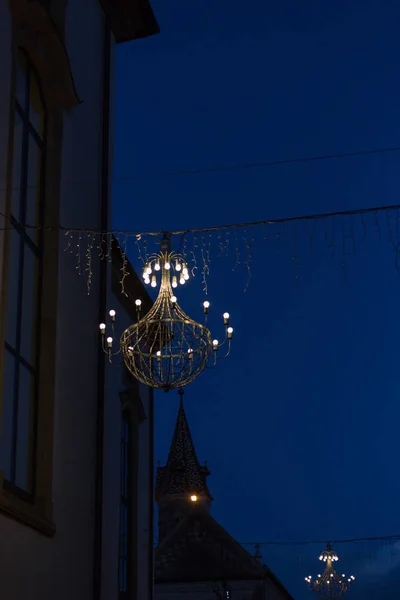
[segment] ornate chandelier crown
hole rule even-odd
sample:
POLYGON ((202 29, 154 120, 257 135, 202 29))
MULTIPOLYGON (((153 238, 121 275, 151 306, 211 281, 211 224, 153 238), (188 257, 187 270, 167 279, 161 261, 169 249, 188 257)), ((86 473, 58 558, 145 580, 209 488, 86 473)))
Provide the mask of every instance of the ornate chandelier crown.
POLYGON ((113 309, 109 313, 111 320, 111 335, 106 336, 106 323, 100 324, 103 349, 111 362, 113 357, 121 352, 126 366, 136 379, 148 386, 166 391, 182 388, 196 378, 208 364, 212 354, 214 367, 218 358, 226 358, 230 352, 233 329, 229 324, 230 314, 224 313, 225 338, 222 343, 212 337, 207 325, 207 317, 210 306, 209 300, 203 303, 205 321, 203 325, 192 319, 181 309, 173 292, 179 283, 183 286, 190 276, 188 267, 183 256, 170 250, 170 237, 167 233, 161 240, 160 253, 151 255, 144 268, 143 274, 144 282, 154 287, 160 284, 159 293, 151 309, 145 316, 141 317, 141 299, 136 299, 136 306, 138 321, 127 328, 118 341, 114 330, 116 314, 113 309), (227 351, 222 357, 218 351, 226 344, 227 351), (112 351, 116 343, 118 350, 112 351))
POLYGON ((331 544, 328 543, 325 550, 319 555, 319 560, 327 564, 323 573, 318 575, 314 581, 311 576, 305 577, 305 580, 311 590, 315 592, 321 600, 341 600, 351 585, 355 580, 354 576, 339 575, 335 570, 333 566, 333 563, 339 560, 335 551, 333 551, 331 544))

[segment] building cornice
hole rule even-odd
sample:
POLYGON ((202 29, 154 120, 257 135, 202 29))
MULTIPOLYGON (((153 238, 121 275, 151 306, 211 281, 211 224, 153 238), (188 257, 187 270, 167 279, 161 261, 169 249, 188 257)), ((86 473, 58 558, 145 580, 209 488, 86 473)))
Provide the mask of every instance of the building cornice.
POLYGON ((10 0, 9 4, 14 26, 14 42, 16 46, 24 49, 28 54, 31 61, 40 75, 41 86, 45 104, 48 111, 62 111, 69 110, 80 103, 75 86, 69 59, 65 45, 60 33, 44 3, 34 0, 10 0))
POLYGON ((100 3, 110 23, 111 28, 117 43, 121 43, 151 36, 159 33, 159 27, 150 4, 147 0, 100 0, 100 3))

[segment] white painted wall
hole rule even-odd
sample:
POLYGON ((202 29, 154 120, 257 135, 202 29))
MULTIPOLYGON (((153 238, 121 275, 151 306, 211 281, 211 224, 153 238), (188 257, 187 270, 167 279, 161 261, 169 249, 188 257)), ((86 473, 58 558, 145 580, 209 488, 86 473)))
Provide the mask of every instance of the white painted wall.
MULTIPOLYGON (((155 590, 155 596, 156 600, 185 600, 188 598, 191 600, 218 600, 214 591, 218 586, 218 582, 203 582, 205 583, 173 584, 157 584, 155 590)), ((260 582, 242 581, 233 582, 229 581, 229 585, 231 589, 233 600, 251 600, 255 589, 260 586, 260 582)))
MULTIPOLYGON (((138 544, 138 595, 137 600, 148 600, 151 596, 151 592, 149 580, 149 555, 150 551, 153 547, 153 533, 150 526, 151 522, 150 503, 153 499, 154 491, 153 475, 150 463, 150 454, 153 450, 151 447, 152 442, 150 424, 149 420, 145 420, 141 425, 139 433, 139 471, 138 475, 139 483, 138 511, 139 515, 138 544)), ((150 415, 150 402, 152 402, 149 390, 146 386, 140 384, 140 395, 145 409, 146 415, 150 415)))
MULTIPOLYGON (((120 484, 121 432, 121 403, 119 394, 123 389, 120 364, 122 359, 119 355, 114 360, 113 364, 107 366, 108 391, 106 401, 104 418, 106 424, 104 438, 104 455, 105 459, 103 471, 103 538, 102 561, 102 600, 116 600, 118 596, 118 555, 119 533, 120 484)), ((129 317, 120 306, 116 297, 110 292, 107 310, 116 309, 116 333, 121 333, 130 323, 129 317)))
MULTIPOLYGON (((218 600, 213 590, 217 587, 216 583, 211 582, 207 583, 178 584, 157 584, 155 596, 155 600, 188 600, 218 600)), ((247 581, 229 582, 232 594, 232 600, 252 600, 256 592, 256 598, 264 598, 264 600, 286 600, 287 596, 269 579, 264 583, 260 581, 247 581)))
MULTIPOLYGON (((91 598, 93 582, 94 492, 96 458, 95 453, 97 397, 98 303, 98 281, 94 275, 92 294, 87 295, 85 271, 80 277, 75 268, 75 257, 65 252, 61 247, 59 269, 58 344, 54 439, 53 488, 54 515, 57 531, 51 546, 51 558, 44 556, 44 562, 51 568, 58 600, 91 598)), ((65 116, 63 134, 60 223, 68 227, 100 227, 100 217, 102 110, 104 18, 97 0, 68 0, 65 33, 67 49, 78 95, 82 103, 65 116)))
MULTIPOLYGON (((103 524, 102 581, 102 600, 117 600, 118 584, 118 553, 119 531, 120 483, 120 461, 121 405, 119 392, 124 390, 121 377, 122 371, 119 365, 122 359, 120 355, 115 359, 114 364, 108 366, 108 391, 105 410, 105 419, 106 425, 104 441, 105 461, 104 465, 103 524)), ((132 595, 139 600, 148 600, 148 580, 149 576, 148 565, 148 547, 151 542, 149 523, 150 481, 150 422, 148 418, 141 423, 139 430, 139 467, 138 471, 139 489, 137 521, 139 526, 137 545, 137 555, 132 551, 132 560, 138 560, 137 594, 132 595)), ((116 310, 116 331, 118 335, 132 323, 132 319, 119 304, 119 297, 110 294, 108 310, 112 308, 116 310)), ((149 412, 151 398, 149 390, 146 386, 140 385, 140 396, 147 416, 149 412)))
POLYGON ((285 597, 282 592, 271 580, 267 580, 265 590, 265 600, 285 600, 285 597))
MULTIPOLYGON (((98 318, 98 288, 97 269, 95 263, 92 293, 87 295, 86 274, 77 275, 75 256, 65 252, 62 240, 59 256, 59 288, 57 334, 57 361, 54 432, 53 488, 54 518, 57 530, 53 540, 0 514, 0 539, 3 540, 0 565, 1 590, 5 598, 15 600, 89 600, 92 596, 94 525, 95 439, 97 388, 97 353, 99 341, 98 318)), ((98 0, 69 0, 66 16, 65 41, 78 95, 82 103, 64 117, 60 219, 63 226, 97 228, 100 224, 100 208, 103 49, 104 29, 103 15, 98 0)), ((107 372, 107 398, 105 408, 104 465, 102 599, 118 600, 118 556, 120 472, 120 442, 121 410, 118 392, 122 389, 120 368, 109 368, 107 372)), ((0 0, 0 212, 4 212, 8 142, 11 65, 11 22, 7 0, 0 0)), ((138 545, 139 555, 138 599, 148 599, 148 546, 152 544, 147 524, 149 513, 149 462, 150 425, 147 419, 141 426, 139 434, 140 460, 139 473, 141 493, 139 500, 138 519, 140 526, 138 545)), ((143 385, 140 391, 145 410, 149 408, 149 392, 143 385)), ((121 308, 118 312, 119 324, 126 327, 131 321, 121 308)), ((0 231, 0 253, 3 247, 0 231)), ((115 47, 111 53, 115 60, 115 47)))
MULTIPOLYGON (((95 439, 98 324, 98 280, 94 279, 92 294, 87 296, 84 274, 81 278, 76 273, 74 257, 64 252, 61 246, 60 253, 57 362, 55 409, 55 432, 53 483, 54 517, 57 529, 53 540, 0 514, 0 538, 3 542, 0 565, 3 597, 18 600, 42 599, 72 600, 88 600, 92 595, 94 518, 95 439)), ((103 46, 104 25, 102 12, 98 0, 69 0, 66 17, 65 40, 78 94, 83 103, 72 110, 64 119, 61 200, 61 221, 64 225, 79 227, 98 227, 100 201, 103 46), (83 185, 73 185, 77 182, 88 182, 83 185)), ((0 0, 0 187, 5 188, 5 168, 8 143, 9 91, 11 62, 10 43, 11 24, 7 0, 0 0)), ((0 190, 0 211, 4 212, 4 193, 0 190)))

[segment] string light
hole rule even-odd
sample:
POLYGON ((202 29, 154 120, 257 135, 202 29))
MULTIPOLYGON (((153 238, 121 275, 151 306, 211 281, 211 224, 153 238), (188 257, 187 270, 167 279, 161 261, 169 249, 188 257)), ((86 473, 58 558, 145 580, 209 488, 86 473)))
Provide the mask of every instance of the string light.
MULTIPOLYGON (((173 231, 170 238, 179 236, 178 250, 182 251, 182 261, 177 261, 173 258, 165 266, 177 278, 171 282, 174 288, 185 284, 191 276, 200 275, 204 293, 208 295, 208 280, 212 266, 216 265, 216 259, 230 257, 233 270, 245 268, 248 278, 243 290, 248 290, 252 274, 252 259, 255 252, 263 252, 267 249, 281 252, 286 249, 296 281, 300 276, 300 252, 314 254, 319 250, 336 260, 340 266, 343 282, 347 281, 349 260, 356 255, 356 247, 366 240, 368 233, 380 239, 386 230, 395 268, 400 274, 400 204, 371 208, 298 216, 280 219, 274 219, 201 228, 173 231)), ((58 229, 64 233, 66 242, 64 251, 75 256, 77 273, 86 275, 88 294, 91 288, 93 273, 93 256, 96 251, 100 260, 110 261, 113 244, 119 244, 123 257, 120 280, 121 293, 125 294, 124 283, 128 273, 127 253, 131 254, 136 251, 139 260, 143 266, 142 274, 145 285, 154 285, 153 275, 158 275, 161 269, 160 260, 148 265, 151 243, 159 244, 160 232, 152 231, 101 231, 47 226, 42 229, 58 229), (131 241, 136 248, 132 250, 131 241)), ((25 229, 34 229, 28 225, 25 229)))
MULTIPOLYGON (((311 540, 289 541, 276 541, 268 540, 270 541, 248 542, 240 542, 241 545, 255 545, 266 546, 270 545, 285 546, 295 546, 318 545, 326 544, 326 541, 322 540, 311 540)), ((348 544, 362 542, 396 541, 400 539, 400 534, 392 534, 394 535, 369 537, 345 538, 332 540, 331 544, 348 544)))
MULTIPOLYGON (((245 541, 237 542, 244 546, 257 546, 261 547, 272 546, 285 546, 289 547, 308 546, 322 546, 328 543, 324 540, 307 540, 291 541, 269 540, 262 541, 245 541)), ((394 542, 400 541, 400 534, 395 535, 376 537, 366 537, 342 539, 332 540, 331 544, 337 545, 338 544, 354 544, 362 542, 394 542)), ((225 538, 221 538, 215 537, 216 540, 221 539, 222 542, 225 538)))
MULTIPOLYGON (((182 235, 192 233, 203 233, 226 230, 226 229, 249 228, 265 225, 283 225, 295 222, 310 221, 315 221, 340 217, 366 215, 400 210, 400 204, 387 205, 348 210, 336 211, 325 213, 305 214, 291 217, 287 217, 275 219, 269 219, 247 222, 241 222, 211 226, 173 230, 169 231, 169 235, 174 236, 182 235)), ((139 240, 144 236, 158 237, 165 233, 161 230, 131 230, 113 229, 105 230, 93 228, 83 228, 48 225, 36 225, 26 224, 23 229, 28 230, 40 229, 45 230, 58 230, 67 234, 85 233, 100 236, 118 235, 127 236, 133 236, 139 240)), ((11 230, 15 228, 11 225, 7 227, 0 228, 0 231, 11 230)), ((9 216, 0 211, 0 216, 7 220, 11 220, 9 216)))

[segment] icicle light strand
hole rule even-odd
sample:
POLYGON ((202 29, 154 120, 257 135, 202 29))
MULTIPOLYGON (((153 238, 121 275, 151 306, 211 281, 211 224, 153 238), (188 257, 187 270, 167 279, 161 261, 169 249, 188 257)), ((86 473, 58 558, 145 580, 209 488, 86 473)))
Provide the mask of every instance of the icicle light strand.
MULTIPOLYGON (((175 241, 172 245, 182 251, 193 275, 200 275, 204 293, 208 293, 209 277, 212 269, 223 267, 220 261, 229 262, 231 270, 244 273, 244 291, 249 288, 253 275, 252 265, 255 253, 276 251, 287 255, 292 267, 295 279, 299 280, 299 268, 305 257, 326 251, 340 265, 343 283, 348 279, 351 261, 355 259, 361 243, 365 243, 367 236, 386 242, 393 253, 393 263, 396 270, 400 273, 400 204, 383 207, 303 216, 203 228, 181 230, 170 232, 175 241)), ((92 229, 78 229, 58 227, 65 237, 65 252, 75 255, 77 273, 86 275, 88 294, 91 289, 95 270, 93 260, 95 256, 110 263, 113 242, 120 246, 123 257, 120 282, 123 294, 125 280, 128 275, 128 257, 143 264, 158 245, 161 232, 142 232, 115 230, 103 231, 92 229)), ((46 226, 41 229, 57 229, 46 226)), ((13 229, 12 225, 3 229, 13 229)), ((25 229, 34 229, 27 225, 25 229)))

